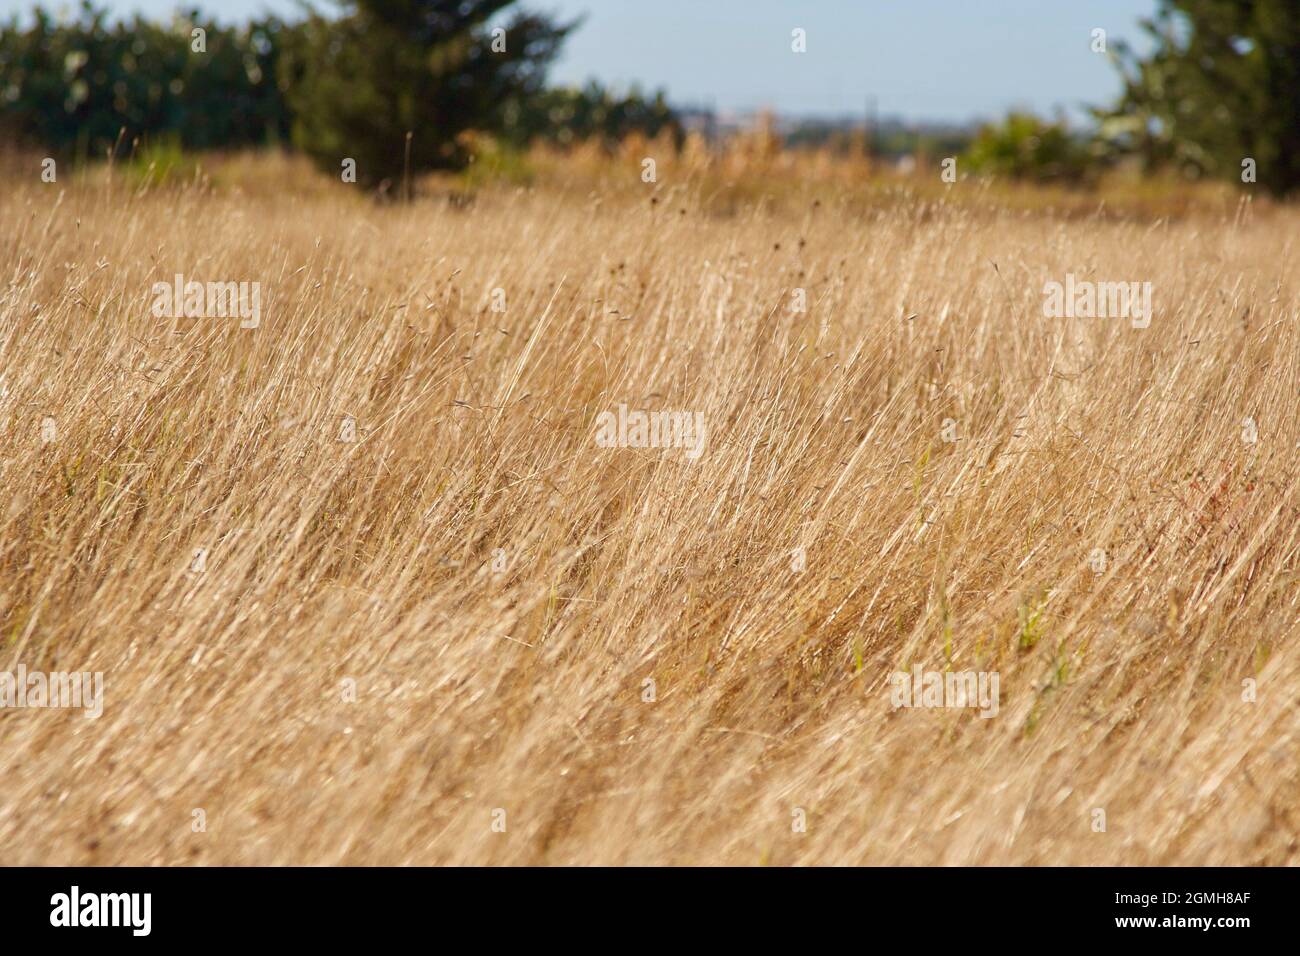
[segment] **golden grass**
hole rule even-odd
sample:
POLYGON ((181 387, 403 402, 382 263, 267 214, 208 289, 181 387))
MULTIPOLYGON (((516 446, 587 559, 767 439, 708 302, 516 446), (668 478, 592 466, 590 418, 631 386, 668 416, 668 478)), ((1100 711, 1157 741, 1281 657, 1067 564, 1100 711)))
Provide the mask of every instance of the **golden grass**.
POLYGON ((959 193, 872 210, 849 186, 718 211, 702 186, 661 173, 660 183, 605 190, 486 190, 467 205, 432 199, 383 207, 348 190, 272 182, 139 190, 120 180, 50 185, 10 178, 0 196, 0 435, 0 668, 103 671, 103 718, 56 710, 0 710, 0 864, 714 864, 1296 864, 1300 815, 1297 487, 1300 217, 1288 209, 1211 213, 1177 222, 1075 218, 963 205, 959 193), (1043 318, 1043 283, 1066 276, 1154 283, 1153 324, 1043 318), (618 405, 703 412, 708 444, 694 463, 677 450, 596 447, 595 416, 618 405), (891 708, 889 675, 910 667, 998 672, 1001 711, 891 708), (151 286, 178 273, 202 281, 260 281, 263 320, 153 318, 151 286), (357 441, 338 441, 344 416, 356 418, 357 441), (43 418, 57 421, 57 441, 42 443, 43 418), (504 289, 507 311, 491 311, 491 289, 504 289))

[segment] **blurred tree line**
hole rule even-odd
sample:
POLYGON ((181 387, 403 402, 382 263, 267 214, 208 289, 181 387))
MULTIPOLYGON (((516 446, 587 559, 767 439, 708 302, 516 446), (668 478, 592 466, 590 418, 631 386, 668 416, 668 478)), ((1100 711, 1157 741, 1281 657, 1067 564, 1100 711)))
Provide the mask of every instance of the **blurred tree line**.
POLYGON ((683 132, 678 114, 667 102, 662 90, 649 99, 634 88, 629 95, 620 98, 593 81, 581 88, 555 88, 544 91, 532 104, 532 108, 515 111, 509 118, 515 139, 526 141, 541 139, 562 146, 596 138, 613 147, 635 131, 654 139, 661 131, 669 131, 680 146, 683 132))
POLYGON ((298 22, 269 17, 226 28, 195 10, 159 24, 141 17, 116 21, 90 0, 70 17, 59 19, 39 6, 25 25, 15 16, 0 25, 0 130, 6 138, 38 145, 61 155, 101 157, 113 150, 126 155, 139 139, 165 138, 191 150, 291 143, 336 175, 346 157, 354 161, 358 181, 373 184, 410 172, 461 168, 469 160, 464 133, 475 130, 520 148, 537 137, 563 144, 596 138, 612 143, 637 130, 652 136, 667 128, 680 136, 680 122, 661 94, 616 96, 593 82, 582 89, 547 89, 544 76, 568 34, 578 25, 515 9, 515 0, 347 0, 332 18, 312 9, 298 22))
POLYGON ((223 28, 195 13, 163 26, 139 17, 110 23, 107 12, 85 1, 71 20, 58 20, 41 7, 33 11, 32 24, 21 30, 16 16, 0 26, 0 124, 11 138, 40 145, 60 153, 102 156, 116 145, 124 128, 128 138, 144 133, 178 135, 185 146, 200 149, 278 141, 289 135, 290 117, 277 78, 277 67, 288 26, 274 17, 235 28, 223 28), (198 45, 206 52, 191 52, 198 45))
MULTIPOLYGON (((139 17, 121 22, 84 0, 73 18, 59 21, 39 7, 26 27, 15 17, 0 25, 0 134, 65 154, 100 156, 113 149, 131 150, 137 138, 168 137, 191 149, 291 142, 333 174, 351 157, 359 182, 379 183, 409 172, 461 168, 469 160, 468 132, 485 133, 500 143, 519 147, 539 137, 561 145, 595 138, 611 144, 636 131, 651 137, 669 129, 680 143, 682 123, 661 94, 616 96, 595 84, 579 89, 547 89, 546 72, 576 24, 519 9, 514 0, 343 0, 334 17, 309 9, 303 20, 289 22, 270 17, 229 28, 189 11, 162 25, 139 17)), ((1086 183, 1118 163, 1257 183, 1279 196, 1300 191, 1300 0, 1159 0, 1156 14, 1141 23, 1153 49, 1142 57, 1121 41, 1106 51, 1120 71, 1124 89, 1116 104, 1092 111, 1096 126, 1084 132, 1018 112, 979 131, 966 155, 972 169, 1018 178, 1086 183)))

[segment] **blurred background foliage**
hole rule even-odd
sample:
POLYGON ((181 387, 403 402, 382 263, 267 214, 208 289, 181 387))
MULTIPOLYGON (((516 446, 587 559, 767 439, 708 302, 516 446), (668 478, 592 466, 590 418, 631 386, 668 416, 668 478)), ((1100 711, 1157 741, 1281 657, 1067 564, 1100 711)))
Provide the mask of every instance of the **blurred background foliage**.
POLYGON ((293 116, 293 144, 327 170, 338 170, 341 157, 356 158, 358 180, 372 185, 413 172, 463 168, 469 160, 464 133, 508 134, 507 119, 537 109, 547 69, 574 24, 561 24, 547 17, 513 9, 513 0, 356 0, 343 7, 343 15, 332 19, 313 12, 288 41, 280 75, 293 116))
POLYGON ((344 158, 355 158, 357 181, 384 188, 414 173, 471 168, 470 177, 529 181, 526 150, 596 146, 612 156, 628 141, 649 142, 698 157, 739 148, 751 163, 782 151, 805 151, 878 170, 884 162, 903 172, 932 169, 944 156, 962 156, 962 170, 1012 181, 1088 188, 1116 168, 1157 176, 1242 182, 1243 163, 1252 159, 1260 186, 1280 197, 1300 191, 1300 0, 1160 0, 1155 15, 1142 22, 1152 51, 1141 57, 1117 38, 1108 51, 1124 85, 1117 103, 1091 109, 1092 126, 1085 129, 1019 112, 976 129, 911 130, 899 125, 812 120, 778 126, 760 116, 760 129, 723 128, 711 111, 675 109, 662 92, 612 92, 594 81, 581 88, 550 88, 545 77, 568 35, 580 25, 519 8, 515 0, 345 0, 331 16, 309 7, 293 22, 271 17, 226 27, 196 11, 179 12, 168 22, 114 19, 88 0, 61 18, 38 7, 28 19, 0 22, 0 137, 63 157, 87 159, 155 153, 268 146, 294 148, 335 177, 344 158))
POLYGON ((667 129, 680 138, 681 126, 662 93, 617 95, 593 82, 581 89, 545 88, 545 71, 574 24, 560 24, 545 16, 509 10, 514 0, 357 0, 332 19, 314 10, 295 23, 271 17, 227 28, 193 10, 160 24, 140 17, 115 21, 89 0, 61 19, 38 6, 27 25, 15 16, 0 26, 0 128, 7 139, 45 149, 62 157, 93 158, 132 155, 150 141, 191 150, 291 144, 337 175, 343 157, 356 159, 358 180, 373 185, 406 173, 466 167, 471 130, 492 147, 482 167, 511 165, 505 151, 524 148, 536 138, 560 145, 597 139, 613 145, 635 131, 653 137, 667 129))
POLYGON ((28 28, 20 29, 16 16, 0 28, 0 123, 9 137, 44 147, 60 155, 102 156, 143 134, 174 135, 187 150, 283 142, 290 133, 290 117, 276 72, 286 34, 294 29, 274 17, 227 29, 194 13, 161 25, 142 18, 113 22, 87 0, 71 18, 60 20, 38 7, 28 28), (193 29, 204 30, 205 54, 192 54, 193 29))
POLYGON ((568 146, 594 139, 612 147, 636 132, 652 139, 667 131, 680 147, 683 131, 678 115, 669 105, 662 90, 649 98, 635 88, 626 96, 615 95, 593 81, 581 88, 558 88, 546 90, 530 103, 518 105, 509 112, 507 127, 512 141, 520 146, 539 138, 555 145, 568 146))
POLYGON ((1280 197, 1300 191, 1300 0, 1161 0, 1155 15, 1142 21, 1142 28, 1152 42, 1153 52, 1142 58, 1121 41, 1112 52, 1125 88, 1114 107, 1093 111, 1099 123, 1097 135, 1114 153, 1136 157, 1148 172, 1171 168, 1190 179, 1203 176, 1240 181, 1245 159, 1255 162, 1259 184, 1280 197))
POLYGON ((1012 112, 1003 122, 982 126, 971 143, 967 155, 970 167, 975 172, 1007 176, 1016 179, 1081 183, 1098 171, 1097 155, 1086 140, 1072 133, 1064 121, 1048 122, 1028 113, 1012 112))

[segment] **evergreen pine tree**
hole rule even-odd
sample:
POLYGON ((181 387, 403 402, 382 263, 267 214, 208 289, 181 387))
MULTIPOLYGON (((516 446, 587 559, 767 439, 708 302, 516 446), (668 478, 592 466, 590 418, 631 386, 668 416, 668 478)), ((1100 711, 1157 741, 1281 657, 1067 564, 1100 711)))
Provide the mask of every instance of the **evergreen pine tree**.
POLYGON ((345 157, 354 159, 359 183, 396 182, 409 168, 410 173, 462 167, 468 157, 460 137, 466 130, 500 131, 505 114, 530 102, 541 90, 547 68, 573 24, 559 24, 546 17, 517 11, 508 21, 499 17, 515 0, 350 0, 341 19, 311 15, 285 60, 283 82, 295 113, 294 142, 325 170, 337 174, 345 157))

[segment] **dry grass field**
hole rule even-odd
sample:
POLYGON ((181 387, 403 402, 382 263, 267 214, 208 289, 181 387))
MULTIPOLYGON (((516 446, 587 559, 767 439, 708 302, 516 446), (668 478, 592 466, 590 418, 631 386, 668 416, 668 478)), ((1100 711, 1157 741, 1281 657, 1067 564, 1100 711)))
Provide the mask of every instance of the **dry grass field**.
POLYGON ((0 864, 1295 864, 1300 862, 1300 475, 1300 213, 1242 203, 1168 218, 964 203, 976 184, 871 205, 848 183, 723 203, 702 183, 675 179, 563 189, 490 187, 465 200, 431 192, 409 204, 376 204, 351 188, 252 171, 242 181, 141 188, 122 175, 48 184, 10 172, 0 193, 0 669, 103 672, 103 711, 0 709, 0 864), (1152 283, 1152 322, 1044 317, 1044 283, 1066 278, 1152 283), (260 323, 153 315, 153 286, 179 273, 192 280, 260 282, 260 323), (971 708, 894 708, 890 675, 913 669, 996 673, 1001 703, 987 719, 971 708), (598 415, 619 408, 699 414, 700 450, 598 445, 598 415))

